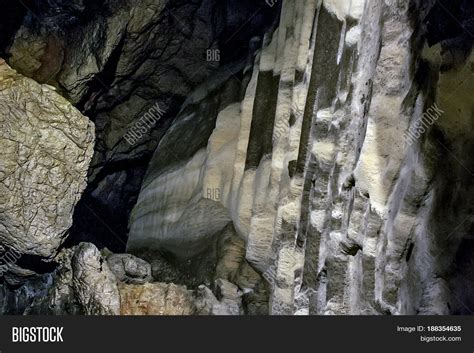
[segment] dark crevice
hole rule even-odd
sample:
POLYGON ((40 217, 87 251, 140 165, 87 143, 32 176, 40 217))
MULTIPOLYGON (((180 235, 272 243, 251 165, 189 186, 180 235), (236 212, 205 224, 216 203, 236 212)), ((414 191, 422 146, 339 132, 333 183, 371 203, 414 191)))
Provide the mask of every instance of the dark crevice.
POLYGON ((118 45, 112 52, 101 73, 97 74, 88 84, 88 93, 84 97, 82 101, 78 103, 77 107, 86 115, 90 116, 94 109, 97 102, 95 99, 97 96, 97 92, 105 92, 110 89, 110 85, 115 81, 117 67, 121 56, 125 41, 125 37, 122 37, 118 45))
POLYGON ((27 8, 33 5, 34 0, 23 0, 22 3, 17 0, 4 0, 2 3, 2 8, 0 14, 0 57, 6 59, 9 57, 7 48, 12 44, 15 34, 22 24, 24 19, 28 12, 27 8))

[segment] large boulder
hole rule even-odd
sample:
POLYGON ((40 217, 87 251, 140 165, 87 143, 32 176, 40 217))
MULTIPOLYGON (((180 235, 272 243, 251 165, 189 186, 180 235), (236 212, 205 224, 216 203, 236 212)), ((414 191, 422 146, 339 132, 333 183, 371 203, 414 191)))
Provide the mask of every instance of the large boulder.
POLYGON ((18 258, 23 255, 33 255, 42 258, 52 258, 63 241, 72 223, 73 210, 86 186, 86 176, 94 145, 94 125, 50 86, 40 84, 19 74, 0 59, 0 122, 2 126, 0 133, 0 151, 2 163, 0 165, 0 243, 4 248, 16 252, 18 258))

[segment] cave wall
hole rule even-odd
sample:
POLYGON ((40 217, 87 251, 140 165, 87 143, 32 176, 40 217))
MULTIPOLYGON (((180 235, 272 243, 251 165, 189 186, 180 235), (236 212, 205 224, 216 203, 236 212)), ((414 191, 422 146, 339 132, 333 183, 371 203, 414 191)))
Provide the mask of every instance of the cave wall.
POLYGON ((153 152, 179 111, 186 97, 198 86, 214 74, 219 67, 246 60, 248 53, 253 51, 251 38, 261 35, 277 15, 278 8, 246 1, 228 0, 224 1, 206 0, 193 1, 173 0, 154 1, 136 0, 109 0, 101 2, 77 0, 71 1, 53 0, 45 3, 41 1, 29 1, 11 6, 23 16, 23 21, 15 24, 5 49, 7 62, 21 73, 39 82, 52 85, 96 125, 96 142, 94 156, 90 167, 88 187, 76 210, 70 240, 72 244, 93 240, 101 247, 107 246, 115 251, 123 251, 125 247, 129 214, 136 201, 142 180, 153 152), (157 111, 147 123, 143 121, 153 110, 157 111))
MULTIPOLYGON (((262 49, 256 58, 252 76, 241 103, 220 107, 215 114, 207 110, 214 132, 193 136, 169 136, 178 144, 186 139, 188 156, 177 163, 163 163, 166 146, 158 146, 131 219, 128 246, 131 251, 148 247, 169 252, 184 259, 194 256, 228 220, 232 221, 238 235, 246 242, 246 259, 271 285, 269 312, 275 314, 447 314, 470 311, 470 300, 459 288, 462 281, 471 282, 472 263, 469 259, 470 229, 469 202, 460 196, 469 194, 469 136, 472 106, 467 97, 472 75, 471 59, 464 49, 453 45, 453 38, 430 40, 443 34, 443 28, 430 29, 429 18, 439 16, 440 7, 433 2, 401 1, 354 1, 350 3, 335 1, 283 1, 279 27, 266 35, 262 49)), ((208 108, 203 103, 192 112, 208 108)))

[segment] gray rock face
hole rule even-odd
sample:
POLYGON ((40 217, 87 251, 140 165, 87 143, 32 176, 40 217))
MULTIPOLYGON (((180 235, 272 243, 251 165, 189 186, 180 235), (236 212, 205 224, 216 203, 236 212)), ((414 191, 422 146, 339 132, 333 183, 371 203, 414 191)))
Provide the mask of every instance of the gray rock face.
POLYGON ((237 286, 226 280, 219 279, 215 282, 216 292, 215 294, 207 287, 203 285, 198 288, 196 302, 197 310, 200 315, 223 316, 234 316, 243 314, 242 303, 242 293, 237 286))
MULTIPOLYGON (((296 292, 310 297, 309 312, 315 314, 447 314, 457 312, 452 308, 459 305, 459 294, 444 280, 451 271, 457 272, 453 261, 468 233, 460 230, 455 236, 436 220, 439 212, 446 214, 444 188, 453 188, 455 184, 435 157, 447 142, 439 138, 439 133, 451 141, 453 130, 448 126, 466 118, 456 117, 450 104, 462 104, 444 91, 446 81, 462 83, 456 79, 459 71, 467 73, 472 57, 452 71, 444 71, 443 56, 439 46, 420 52, 426 41, 418 27, 412 25, 413 14, 424 19, 432 4, 420 1, 414 8, 405 3, 387 5, 368 1, 360 21, 361 35, 357 51, 344 48, 342 56, 335 37, 331 54, 337 64, 334 68, 340 78, 351 77, 350 85, 335 86, 336 81, 319 81, 317 87, 326 91, 325 100, 316 104, 311 135, 311 154, 305 165, 308 199, 302 206, 304 220, 307 225, 298 231, 299 240, 306 243, 305 262, 301 285, 296 292), (428 73, 421 81, 417 77, 426 69, 428 73), (352 100, 344 101, 346 91, 352 100)), ((449 153, 464 165, 471 163, 450 143, 449 153)), ((315 72, 321 77, 327 69, 326 58, 315 72)), ((348 29, 340 22, 342 37, 348 29)), ((328 23, 337 23, 336 19, 325 16, 328 23)), ((467 308, 470 301, 463 299, 467 308)))
POLYGON ((99 251, 93 244, 83 243, 77 247, 72 258, 71 264, 73 275, 73 281, 72 285, 77 299, 83 309, 85 314, 90 315, 120 315, 120 296, 115 276, 102 256, 99 251))
MULTIPOLYGON (((469 156, 472 106, 463 92, 471 92, 473 58, 464 51, 452 48, 453 41, 424 49, 428 37, 423 26, 414 26, 436 9, 431 2, 394 2, 326 0, 322 2, 308 0, 299 2, 283 1, 280 27, 273 33, 269 33, 258 56, 242 102, 222 105, 214 115, 207 114, 206 123, 215 124, 211 134, 190 134, 183 123, 190 116, 208 108, 206 99, 175 121, 155 153, 132 218, 129 246, 135 249, 152 245, 183 257, 182 250, 207 245, 211 236, 229 218, 243 242, 248 263, 264 277, 271 288, 270 314, 442 314, 466 312, 472 309, 472 301, 459 285, 463 281, 471 281, 470 274, 458 264, 473 268, 466 248, 471 249, 469 202, 460 195, 469 196, 472 188, 465 183, 473 162, 469 156), (180 141, 179 136, 186 136, 186 155, 178 148, 178 163, 165 158, 169 141, 180 141), (202 224, 209 224, 209 235, 202 231, 202 224), (457 88, 456 95, 447 93, 457 88)), ((202 287, 203 297, 217 305, 207 289, 202 287)), ((232 250, 225 261, 232 267, 236 250, 232 250)))
POLYGON ((182 260, 186 260, 204 251, 214 242, 216 235, 230 222, 230 215, 224 204, 225 196, 218 184, 219 172, 225 169, 232 170, 232 159, 225 161, 219 159, 225 157, 225 149, 232 149, 235 137, 237 119, 233 124, 234 130, 229 133, 224 129, 221 134, 213 134, 217 145, 207 152, 206 147, 216 125, 216 112, 229 106, 225 113, 228 119, 234 119, 234 114, 239 108, 239 104, 231 104, 242 99, 241 89, 242 83, 234 78, 243 67, 243 63, 222 68, 211 80, 201 86, 187 99, 173 125, 160 142, 143 181, 141 194, 131 216, 129 240, 127 244, 127 251, 133 252, 145 249, 152 251, 168 251, 182 260), (203 173, 205 164, 210 166, 211 172, 203 173))
MULTIPOLYGON (((42 290, 42 294, 37 296, 31 301, 26 300, 25 307, 18 306, 16 309, 16 314, 51 315, 80 315, 86 312, 83 306, 76 297, 73 285, 73 273, 71 263, 71 259, 74 253, 75 249, 68 249, 61 251, 55 259, 59 263, 58 267, 54 273, 50 274, 40 283, 30 282, 23 285, 19 290, 27 292, 37 292, 38 288, 42 290)), ((23 298, 22 292, 13 291, 10 295, 16 298, 23 298)))
POLYGON ((18 314, 67 315, 83 314, 90 315, 114 315, 120 313, 120 298, 116 278, 109 268, 105 259, 94 245, 89 243, 83 243, 71 249, 64 249, 54 259, 58 265, 56 270, 52 273, 37 277, 25 283, 18 289, 5 288, 6 297, 4 302, 8 309, 8 313, 18 314))
MULTIPOLYGON (((189 1, 161 0, 91 1, 73 0, 68 2, 60 1, 39 2, 30 21, 24 21, 8 50, 9 64, 23 74, 56 87, 75 105, 95 122, 97 143, 89 177, 90 183, 85 195, 89 208, 79 205, 81 214, 72 232, 81 241, 101 240, 107 247, 107 236, 117 233, 126 240, 127 225, 126 220, 136 201, 141 182, 151 155, 188 94, 215 72, 221 64, 243 59, 235 55, 237 47, 246 47, 253 33, 262 31, 275 9, 268 6, 261 6, 250 0, 209 0, 189 1), (144 128, 142 120, 157 105, 164 114, 156 114, 144 128), (113 233, 92 216, 89 207, 101 218, 112 225, 113 233), (126 138, 131 131, 137 138, 126 138), (95 221, 92 232, 89 225, 95 221)), ((125 251, 121 242, 113 245, 115 251, 125 251)), ((240 50, 245 58, 246 49, 240 50)))
POLYGON ((1 164, 0 169, 0 242, 4 249, 4 254, 13 251, 20 255, 33 255, 42 258, 51 259, 63 241, 72 223, 73 210, 86 186, 86 174, 92 156, 94 143, 94 125, 68 102, 57 93, 53 87, 41 85, 30 79, 20 75, 10 68, 4 61, 0 59, 0 119, 2 126, 0 133, 1 164))
POLYGON ((114 274, 119 281, 131 284, 143 284, 152 280, 152 272, 151 265, 147 262, 130 254, 113 254, 107 257, 107 262, 110 269, 114 274))
POLYGON ((218 279, 215 283, 217 298, 225 309, 229 315, 239 315, 243 314, 242 301, 242 297, 243 293, 238 286, 226 280, 218 279))
POLYGON ((166 283, 148 283, 150 272, 150 265, 144 261, 131 255, 123 254, 112 254, 106 259, 92 243, 82 243, 72 249, 63 250, 54 260, 59 264, 54 273, 38 277, 25 283, 19 288, 14 290, 2 286, 0 301, 3 305, 3 311, 8 314, 75 315, 191 315, 196 313, 196 304, 198 300, 193 291, 188 289, 184 286, 166 283))

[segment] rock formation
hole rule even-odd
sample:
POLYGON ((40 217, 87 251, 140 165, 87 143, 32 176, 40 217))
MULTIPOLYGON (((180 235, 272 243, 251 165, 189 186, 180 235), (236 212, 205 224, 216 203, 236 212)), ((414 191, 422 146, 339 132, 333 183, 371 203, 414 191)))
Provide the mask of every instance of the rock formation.
POLYGON ((135 284, 143 284, 152 280, 152 272, 151 265, 145 261, 134 256, 129 254, 113 254, 107 257, 107 261, 108 265, 118 280, 123 282, 135 284))
MULTIPOLYGON (((381 314, 448 313, 457 303, 457 294, 451 292, 449 280, 443 279, 453 270, 453 262, 462 240, 451 239, 449 255, 445 245, 446 231, 427 224, 440 205, 433 199, 439 191, 434 181, 436 170, 433 157, 441 152, 434 135, 408 145, 404 134, 429 112, 442 118, 430 130, 447 135, 443 122, 453 118, 447 110, 453 98, 447 103, 441 88, 445 77, 449 77, 451 90, 458 82, 450 71, 439 73, 444 63, 440 47, 428 48, 419 24, 431 8, 427 3, 405 2, 391 3, 354 1, 350 3, 334 1, 285 1, 279 28, 268 35, 254 65, 252 77, 241 102, 224 105, 215 117, 206 110, 204 118, 215 126, 214 131, 191 131, 189 119, 199 119, 200 108, 209 105, 204 101, 188 111, 186 105, 158 146, 144 180, 137 204, 132 214, 128 246, 131 251, 143 247, 166 251, 183 258, 196 256, 226 222, 232 221, 239 236, 246 241, 246 260, 271 283, 270 312, 274 314, 309 313, 318 314, 381 314), (444 266, 436 259, 446 256, 444 266)), ((472 67, 470 58, 455 71, 472 67)), ((470 107, 465 110, 466 118, 473 112, 470 107)), ((217 94, 208 89, 210 100, 217 94)), ((463 78, 472 74, 464 71, 463 78)))
POLYGON ((53 86, 95 123, 97 141, 91 166, 88 187, 76 213, 72 236, 79 241, 95 241, 116 251, 123 251, 125 247, 128 216, 136 201, 141 182, 152 154, 185 99, 195 87, 211 76, 219 65, 241 60, 241 51, 246 58, 251 36, 262 33, 274 9, 266 6, 255 14, 253 0, 227 0, 223 2, 214 0, 201 0, 196 2, 177 0, 133 0, 121 1, 111 0, 96 2, 53 0, 46 5, 39 0, 30 5, 27 17, 16 33, 8 52, 10 64, 23 74, 53 86), (153 114, 151 121, 144 130, 136 124, 157 106, 161 114, 153 114), (138 138, 126 138, 133 131, 138 138), (94 214, 109 225, 104 226, 94 214), (111 244, 110 238, 116 238, 115 243, 111 244))
POLYGON ((94 141, 94 125, 51 87, 46 85, 42 85, 17 73, 1 59, 0 64, 0 116, 2 127, 0 134, 0 141, 2 157, 0 191, 0 237, 2 257, 1 270, 2 274, 7 274, 6 278, 15 283, 14 274, 21 276, 35 273, 34 268, 22 268, 22 260, 28 258, 32 261, 51 260, 59 247, 64 241, 72 222, 72 212, 86 186, 87 168, 92 157, 94 141))
POLYGON ((474 6, 467 0, 456 0, 449 4, 442 0, 331 0, 271 1, 258 5, 233 1, 107 1, 93 8, 77 0, 68 5, 55 0, 56 12, 47 7, 9 28, 15 35, 5 46, 9 63, 21 73, 47 85, 42 86, 0 64, 0 101, 6 121, 15 121, 18 108, 25 115, 36 109, 47 114, 26 125, 15 126, 6 131, 21 132, 27 146, 46 146, 56 154, 51 162, 62 178, 78 173, 78 179, 46 179, 53 169, 38 155, 11 146, 10 134, 0 143, 8 156, 2 186, 15 196, 2 203, 0 242, 3 247, 34 258, 8 266, 3 289, 4 313, 187 315, 348 315, 473 314, 474 269, 472 229, 473 119, 474 54, 473 50, 474 6), (96 123, 97 145, 88 176, 88 187, 76 211, 69 240, 59 249, 71 224, 72 211, 85 187, 85 173, 93 150, 92 124, 71 106, 71 102, 96 123), (47 193, 47 199, 21 192, 32 187, 47 193), (40 260, 48 260, 53 269, 39 267, 40 260), (56 28, 53 36, 46 31, 46 24, 56 28), (46 165, 23 179, 36 165, 46 165), (101 227, 90 231, 89 220, 101 227), (77 38, 67 51, 65 44, 77 38))

